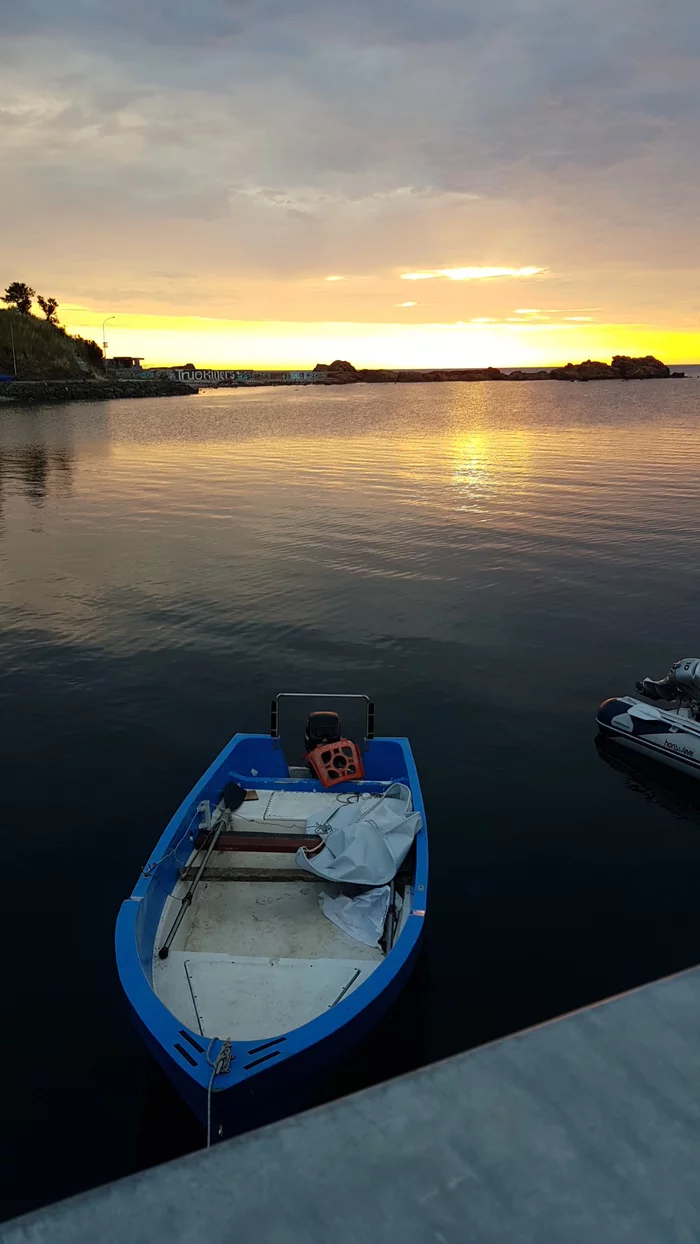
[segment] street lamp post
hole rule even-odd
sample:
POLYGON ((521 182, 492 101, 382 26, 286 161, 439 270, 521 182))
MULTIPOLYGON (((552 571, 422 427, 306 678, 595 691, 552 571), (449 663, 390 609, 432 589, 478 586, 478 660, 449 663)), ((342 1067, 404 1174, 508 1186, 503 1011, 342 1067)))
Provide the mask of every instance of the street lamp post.
POLYGON ((116 318, 116 315, 112 315, 105 318, 103 322, 103 331, 102 335, 103 341, 103 350, 105 357, 105 363, 106 361, 106 352, 108 343, 105 339, 105 333, 106 323, 116 318))

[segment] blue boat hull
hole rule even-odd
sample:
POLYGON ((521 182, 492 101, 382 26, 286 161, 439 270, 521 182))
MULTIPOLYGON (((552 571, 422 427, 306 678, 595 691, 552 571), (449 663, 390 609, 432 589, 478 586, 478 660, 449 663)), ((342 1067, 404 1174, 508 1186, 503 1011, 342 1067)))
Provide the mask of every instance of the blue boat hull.
MULTIPOLYGON (((404 966, 373 1004, 316 1046, 303 1049, 296 1055, 251 1081, 236 1084, 213 1092, 211 1102, 211 1139, 215 1141, 230 1138, 297 1113, 311 1106, 333 1073, 372 1032, 384 1018, 408 981, 420 949, 420 937, 404 966)), ((207 1090, 186 1074, 176 1060, 169 1057, 131 1006, 132 1020, 147 1048, 205 1129, 207 1126, 207 1090)))

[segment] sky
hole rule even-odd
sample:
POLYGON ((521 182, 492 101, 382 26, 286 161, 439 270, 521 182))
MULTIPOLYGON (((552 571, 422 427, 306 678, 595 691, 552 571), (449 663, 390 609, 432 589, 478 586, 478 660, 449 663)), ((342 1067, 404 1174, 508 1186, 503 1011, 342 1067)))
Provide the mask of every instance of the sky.
POLYGON ((99 0, 0 0, 0 286, 16 278, 59 300, 65 325, 101 341, 105 316, 110 353, 143 355, 148 363, 244 366, 307 366, 344 356, 359 366, 533 365, 653 351, 668 362, 700 361, 700 4, 693 0, 488 0, 99 0))

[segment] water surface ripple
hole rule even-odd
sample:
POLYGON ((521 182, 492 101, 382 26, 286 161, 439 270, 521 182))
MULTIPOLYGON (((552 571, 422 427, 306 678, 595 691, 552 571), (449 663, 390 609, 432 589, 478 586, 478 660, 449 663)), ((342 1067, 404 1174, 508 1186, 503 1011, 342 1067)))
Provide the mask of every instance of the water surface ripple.
POLYGON ((190 398, 0 411, 0 702, 3 718, 4 827, 8 877, 2 896, 8 941, 2 996, 5 1080, 5 1118, 11 1140, 2 1189, 6 1216, 201 1145, 202 1137, 131 1033, 114 971, 112 939, 115 915, 169 814, 236 729, 266 729, 268 699, 277 690, 324 686, 372 693, 380 731, 410 735, 422 776, 432 835, 431 909, 424 954, 410 987, 380 1032, 332 1087, 340 1092, 482 1042, 689 964, 699 958, 700 816, 693 790, 629 768, 594 746, 593 712, 601 697, 630 689, 641 674, 661 675, 677 656, 700 653, 699 384, 689 381, 647 383, 438 385, 208 392, 190 398))

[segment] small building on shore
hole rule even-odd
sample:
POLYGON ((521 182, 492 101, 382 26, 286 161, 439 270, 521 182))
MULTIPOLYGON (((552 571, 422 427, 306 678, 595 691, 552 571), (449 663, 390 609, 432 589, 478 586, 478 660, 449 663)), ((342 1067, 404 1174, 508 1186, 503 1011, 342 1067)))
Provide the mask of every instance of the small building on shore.
POLYGON ((105 359, 105 367, 109 375, 116 379, 138 379, 146 376, 146 372, 142 368, 143 357, 121 356, 114 357, 105 359))
POLYGON ((108 369, 129 370, 142 371, 143 356, 139 357, 123 356, 116 356, 114 357, 105 359, 105 364, 108 369))

